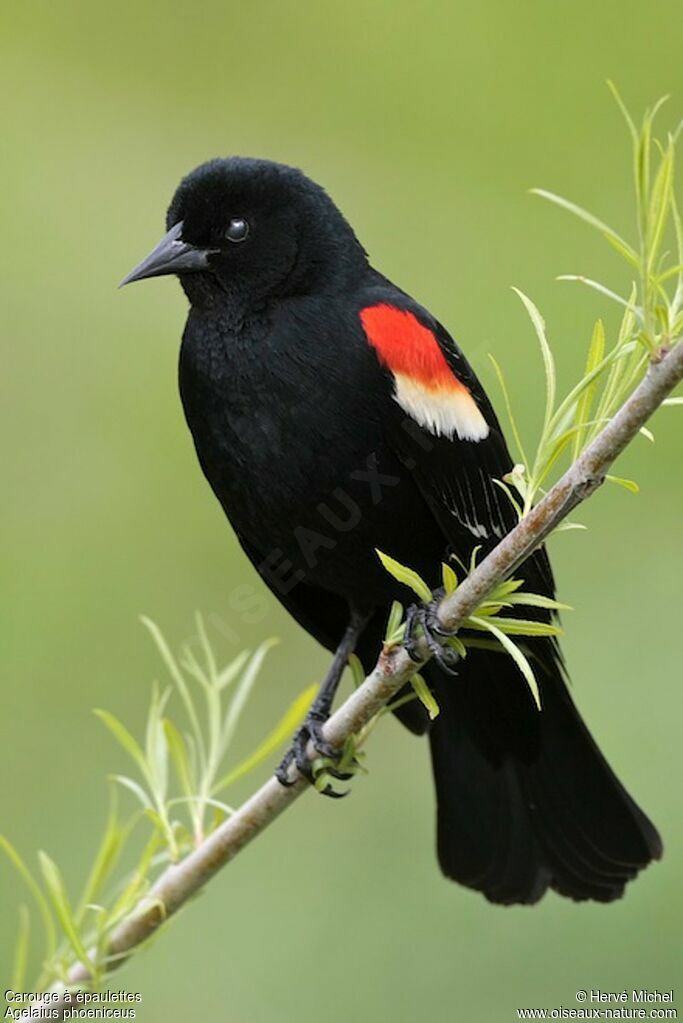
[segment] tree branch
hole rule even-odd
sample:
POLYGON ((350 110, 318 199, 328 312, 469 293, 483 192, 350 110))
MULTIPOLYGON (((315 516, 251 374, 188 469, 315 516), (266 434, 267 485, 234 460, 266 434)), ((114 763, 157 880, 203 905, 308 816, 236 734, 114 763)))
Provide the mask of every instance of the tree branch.
MULTIPOLYGON (((446 629, 456 631, 495 586, 512 574, 576 506, 588 498, 604 480, 606 471, 672 390, 683 380, 683 341, 662 352, 649 366, 647 375, 609 423, 533 510, 496 546, 439 606, 439 618, 446 629)), ((282 786, 272 777, 195 850, 179 863, 167 868, 138 906, 114 931, 107 951, 112 969, 122 964, 133 949, 152 934, 308 788, 307 782, 298 775, 289 789, 282 786)), ((418 669, 401 646, 383 650, 373 671, 326 723, 324 737, 335 746, 342 746, 346 738, 362 729, 402 687, 418 669)), ((34 1002, 20 1020, 62 1019, 67 1000, 34 1002)), ((69 980, 75 986, 90 979, 87 967, 79 963, 70 971, 69 980)), ((63 991, 63 985, 55 985, 51 992, 63 991)))

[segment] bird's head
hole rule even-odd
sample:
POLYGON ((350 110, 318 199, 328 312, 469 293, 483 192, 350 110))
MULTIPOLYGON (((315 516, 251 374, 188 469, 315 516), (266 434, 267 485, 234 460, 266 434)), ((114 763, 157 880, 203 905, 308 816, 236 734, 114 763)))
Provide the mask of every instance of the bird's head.
POLYGON ((269 299, 307 293, 313 289, 339 286, 366 266, 366 256, 347 222, 324 190, 296 169, 269 161, 236 157, 212 160, 196 168, 180 183, 167 213, 167 234, 148 256, 125 277, 122 284, 151 277, 177 274, 191 302, 234 301, 243 306, 264 304, 269 299))

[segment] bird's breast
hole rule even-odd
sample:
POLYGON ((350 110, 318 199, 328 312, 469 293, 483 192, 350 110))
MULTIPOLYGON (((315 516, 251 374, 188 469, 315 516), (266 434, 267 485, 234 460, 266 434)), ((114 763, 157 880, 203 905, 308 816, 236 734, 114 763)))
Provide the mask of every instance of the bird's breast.
POLYGON ((180 388, 183 405, 202 468, 233 523, 241 533, 260 521, 291 523, 305 517, 308 508, 326 500, 344 478, 350 477, 380 445, 380 425, 363 377, 362 366, 354 362, 353 353, 333 351, 325 343, 310 337, 303 323, 298 338, 295 325, 285 332, 277 325, 238 333, 190 317, 183 341, 180 363, 180 388))

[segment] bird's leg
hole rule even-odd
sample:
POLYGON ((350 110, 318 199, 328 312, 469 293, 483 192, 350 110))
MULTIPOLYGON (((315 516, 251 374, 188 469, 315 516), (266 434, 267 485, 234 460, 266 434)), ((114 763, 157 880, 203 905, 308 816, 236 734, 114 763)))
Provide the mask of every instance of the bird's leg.
MULTIPOLYGON (((350 620, 330 666, 304 722, 295 735, 292 747, 285 756, 275 772, 276 778, 285 786, 290 786, 294 780, 290 776, 290 766, 295 763, 299 772, 310 781, 314 782, 314 772, 307 751, 309 740, 319 756, 338 762, 340 758, 340 750, 326 741, 322 733, 323 725, 330 716, 333 700, 349 658, 367 621, 369 616, 352 610, 350 620)), ((330 776, 343 780, 349 779, 353 775, 339 771, 332 766, 325 769, 330 776)), ((344 794, 335 791, 331 786, 327 786, 322 793, 337 798, 344 794)))
POLYGON ((422 659, 418 652, 420 635, 423 637, 429 650, 441 668, 449 674, 458 674, 454 669, 460 658, 456 651, 440 642, 436 637, 446 638, 451 634, 441 626, 438 616, 438 607, 444 592, 436 591, 433 600, 427 604, 413 604, 407 609, 404 639, 404 646, 409 656, 417 663, 421 663, 422 659))

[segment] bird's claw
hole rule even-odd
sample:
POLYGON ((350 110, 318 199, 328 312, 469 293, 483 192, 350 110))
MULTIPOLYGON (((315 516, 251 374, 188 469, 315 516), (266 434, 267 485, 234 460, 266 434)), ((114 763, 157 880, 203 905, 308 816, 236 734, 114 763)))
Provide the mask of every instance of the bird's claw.
MULTIPOLYGON (((292 746, 275 771, 276 778, 284 787, 289 787, 297 780, 290 775, 290 767, 295 764, 298 772, 317 788, 320 793, 331 798, 342 798, 348 794, 346 791, 339 791, 327 782, 320 786, 320 778, 325 775, 337 780, 346 781, 353 777, 354 771, 340 770, 338 764, 346 759, 344 751, 326 741, 321 731, 327 718, 315 712, 310 713, 295 735, 292 746), (308 753, 309 740, 318 756, 314 762, 310 759, 308 753)), ((350 766, 355 768, 356 764, 354 759, 350 766)))
POLYGON ((430 652, 441 668, 448 673, 453 675, 457 674, 455 667, 461 658, 457 652, 436 638, 447 639, 452 633, 444 629, 438 617, 439 597, 426 604, 414 604, 407 609, 403 644, 410 658, 419 664, 424 660, 419 651, 419 640, 423 638, 430 652))

